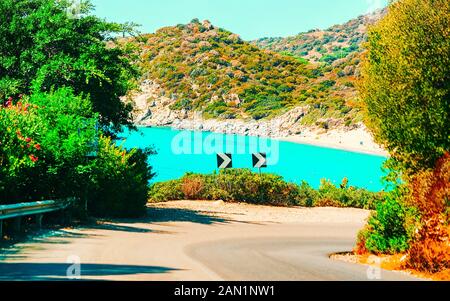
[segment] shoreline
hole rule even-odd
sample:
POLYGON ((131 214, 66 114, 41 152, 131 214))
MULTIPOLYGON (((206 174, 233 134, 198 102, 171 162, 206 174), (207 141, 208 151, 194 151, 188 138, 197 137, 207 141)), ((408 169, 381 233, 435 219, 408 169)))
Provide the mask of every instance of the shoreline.
POLYGON ((184 128, 167 125, 150 125, 136 124, 137 127, 146 128, 154 128, 169 129, 177 131, 188 131, 208 133, 226 134, 231 135, 240 135, 252 137, 258 137, 304 145, 320 147, 338 150, 355 153, 384 157, 389 157, 389 153, 374 142, 369 132, 361 128, 346 131, 338 130, 330 130, 325 133, 321 133, 313 130, 305 130, 304 134, 296 135, 279 136, 255 135, 248 135, 240 133, 209 130, 200 128, 184 128))
POLYGON ((346 145, 341 142, 335 141, 337 140, 328 139, 324 136, 317 138, 301 136, 302 135, 293 135, 285 137, 274 138, 279 140, 293 143, 320 147, 339 150, 356 153, 376 156, 383 157, 389 157, 389 153, 380 147, 370 147, 365 145, 361 145, 356 143, 353 145, 346 145))
POLYGON ((382 150, 374 150, 355 147, 347 146, 340 144, 336 144, 325 141, 311 141, 302 137, 298 136, 292 136, 286 137, 277 138, 277 140, 299 144, 319 147, 338 150, 355 153, 383 157, 389 157, 389 155, 386 151, 382 150))
POLYGON ((330 118, 318 120, 326 124, 327 129, 316 126, 307 126, 300 122, 310 111, 310 106, 301 106, 295 107, 278 116, 270 119, 256 120, 234 119, 230 120, 218 119, 205 119, 200 111, 171 110, 170 106, 174 101, 166 97, 161 96, 161 88, 157 83, 150 81, 142 84, 141 90, 131 97, 136 109, 135 125, 145 127, 163 127, 178 130, 184 130, 239 135, 253 137, 261 137, 300 144, 309 145, 346 151, 386 157, 389 156, 388 152, 375 142, 372 135, 362 122, 355 124, 350 127, 345 126, 342 120, 330 118), (150 104, 149 99, 154 99, 150 104))

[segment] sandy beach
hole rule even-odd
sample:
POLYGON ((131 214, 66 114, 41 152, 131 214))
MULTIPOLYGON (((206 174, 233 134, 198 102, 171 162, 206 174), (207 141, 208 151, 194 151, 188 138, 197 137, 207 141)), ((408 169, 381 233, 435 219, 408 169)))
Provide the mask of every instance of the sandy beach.
POLYGON ((275 139, 297 143, 337 149, 354 152, 383 156, 388 157, 389 153, 376 143, 375 143, 371 134, 364 128, 358 128, 350 131, 338 130, 330 130, 322 133, 310 130, 306 130, 299 135, 294 135, 286 137, 278 137, 275 139))
POLYGON ((143 127, 156 127, 169 128, 175 130, 199 131, 206 132, 229 134, 264 137, 282 141, 316 146, 372 155, 388 157, 389 153, 374 141, 373 137, 367 129, 363 126, 352 130, 342 129, 335 129, 326 131, 322 130, 304 128, 300 134, 296 135, 288 135, 284 136, 280 135, 274 135, 254 134, 248 135, 242 131, 230 130, 224 130, 221 128, 211 128, 207 125, 210 123, 205 123, 206 126, 199 127, 197 126, 179 126, 181 125, 173 126, 152 126, 146 125, 143 127))

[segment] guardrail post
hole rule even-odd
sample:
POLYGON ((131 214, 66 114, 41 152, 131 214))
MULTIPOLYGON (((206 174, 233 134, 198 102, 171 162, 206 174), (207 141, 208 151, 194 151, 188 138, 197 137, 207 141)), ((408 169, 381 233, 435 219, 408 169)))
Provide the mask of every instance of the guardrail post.
POLYGON ((39 214, 37 215, 36 216, 36 224, 39 230, 42 229, 42 224, 43 214, 39 214))
POLYGON ((52 200, 28 203, 20 203, 8 205, 0 205, 0 241, 2 238, 2 232, 3 220, 11 219, 11 225, 12 231, 17 233, 21 232, 21 228, 22 217, 36 216, 36 224, 40 229, 42 226, 42 220, 45 213, 51 212, 62 211, 62 217, 65 217, 66 213, 66 209, 75 201, 72 199, 63 200, 55 201, 52 200))
POLYGON ((14 217, 13 226, 13 231, 16 233, 20 233, 21 229, 21 218, 19 217, 15 218, 14 217))
POLYGON ((70 213, 67 209, 62 212, 62 224, 65 225, 70 223, 71 221, 71 217, 70 213))

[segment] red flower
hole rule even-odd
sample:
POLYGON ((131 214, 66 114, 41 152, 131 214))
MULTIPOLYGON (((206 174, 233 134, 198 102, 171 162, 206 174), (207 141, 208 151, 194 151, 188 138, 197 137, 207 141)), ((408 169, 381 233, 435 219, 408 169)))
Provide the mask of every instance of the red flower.
POLYGON ((28 156, 30 157, 28 158, 30 158, 32 162, 36 162, 40 159, 39 158, 32 154, 28 156))
POLYGON ((34 147, 36 150, 41 150, 41 148, 40 144, 35 144, 34 147))
POLYGON ((29 143, 30 142, 33 140, 30 138, 26 138, 25 141, 29 143))

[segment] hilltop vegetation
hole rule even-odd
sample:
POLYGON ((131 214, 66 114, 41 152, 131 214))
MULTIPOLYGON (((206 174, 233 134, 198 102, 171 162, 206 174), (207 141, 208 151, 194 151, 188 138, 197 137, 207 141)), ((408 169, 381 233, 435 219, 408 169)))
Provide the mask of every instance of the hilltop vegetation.
POLYGON ((364 15, 340 25, 335 25, 325 30, 311 30, 291 37, 283 38, 263 38, 252 42, 259 47, 282 53, 290 54, 296 57, 302 58, 313 63, 322 63, 331 64, 336 61, 345 59, 350 60, 358 55, 362 50, 361 44, 367 40, 367 26, 380 19, 386 13, 386 9, 368 15, 364 15))
MULTIPOLYGON (((309 112, 300 122, 315 124, 318 120, 330 118, 344 120, 349 125, 359 119, 359 108, 355 97, 353 72, 339 75, 319 65, 289 54, 263 50, 253 44, 244 41, 237 35, 212 25, 208 21, 200 22, 194 19, 190 24, 163 28, 152 34, 133 40, 141 55, 140 66, 144 75, 143 80, 151 80, 161 86, 162 90, 160 94, 170 100, 170 108, 177 111, 202 112, 204 117, 225 119, 246 118, 260 119, 275 116, 297 106, 309 107, 309 112)), ((159 99, 148 99, 150 103, 159 99)))

